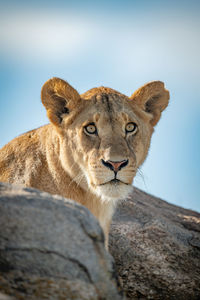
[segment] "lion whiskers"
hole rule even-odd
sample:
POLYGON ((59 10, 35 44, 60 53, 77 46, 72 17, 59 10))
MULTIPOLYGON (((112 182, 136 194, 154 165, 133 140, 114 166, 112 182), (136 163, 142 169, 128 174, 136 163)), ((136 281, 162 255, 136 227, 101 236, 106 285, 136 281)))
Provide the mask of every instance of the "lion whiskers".
POLYGON ((81 172, 79 173, 73 178, 72 179, 69 184, 68 187, 70 187, 74 181, 75 184, 76 182, 77 187, 79 187, 82 180, 85 176, 84 177, 84 173, 83 175, 81 172))
MULTIPOLYGON (((148 188, 145 180, 145 176, 142 171, 141 168, 138 168, 137 170, 137 174, 142 180, 146 190, 148 190, 148 188)), ((136 177, 137 179, 137 176, 136 177)))

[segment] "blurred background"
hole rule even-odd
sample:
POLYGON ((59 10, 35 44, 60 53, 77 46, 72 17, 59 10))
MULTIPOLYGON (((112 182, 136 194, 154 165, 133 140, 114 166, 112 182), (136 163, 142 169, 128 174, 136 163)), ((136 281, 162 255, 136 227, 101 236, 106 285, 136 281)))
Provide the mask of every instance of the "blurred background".
POLYGON ((200 1, 155 1, 135 0, 111 1, 107 0, 95 1, 50 1, 8 1, 0 1, 0 135, 0 147, 23 132, 36 128, 48 122, 45 110, 41 103, 40 96, 40 88, 46 80, 54 76, 60 77, 66 80, 81 93, 93 87, 104 85, 115 89, 129 96, 139 87, 145 83, 154 80, 163 80, 171 95, 170 104, 156 127, 148 157, 142 167, 134 181, 134 185, 147 192, 162 198, 174 204, 200 211, 200 31, 200 1))

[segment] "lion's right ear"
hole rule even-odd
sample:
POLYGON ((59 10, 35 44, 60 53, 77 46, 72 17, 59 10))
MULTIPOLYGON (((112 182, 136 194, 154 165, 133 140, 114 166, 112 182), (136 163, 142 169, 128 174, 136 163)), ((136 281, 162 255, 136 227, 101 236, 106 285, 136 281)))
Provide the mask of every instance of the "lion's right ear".
POLYGON ((47 111, 47 115, 49 119, 54 125, 59 126, 59 125, 62 121, 62 115, 70 113, 70 112, 81 100, 79 93, 70 85, 65 81, 59 78, 54 77, 56 78, 49 79, 43 86, 41 92, 41 96, 42 102, 45 107, 47 111))

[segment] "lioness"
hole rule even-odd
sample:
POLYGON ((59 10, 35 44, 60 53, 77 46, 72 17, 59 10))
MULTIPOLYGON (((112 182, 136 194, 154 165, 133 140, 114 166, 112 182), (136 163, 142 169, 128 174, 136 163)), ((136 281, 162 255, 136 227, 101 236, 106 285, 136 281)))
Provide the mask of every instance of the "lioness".
POLYGON ((76 201, 87 207, 98 219, 105 233, 105 243, 108 248, 108 238, 109 228, 114 209, 119 199, 126 198, 132 190, 132 182, 138 168, 143 162, 147 155, 154 127, 160 119, 161 113, 168 105, 169 93, 164 87, 163 82, 155 81, 148 83, 133 93, 130 98, 110 88, 102 87, 92 89, 81 95, 63 79, 53 78, 46 82, 42 88, 41 95, 42 102, 46 109, 50 124, 26 133, 16 138, 3 147, 0 151, 0 181, 24 185, 54 194, 58 194, 76 201))

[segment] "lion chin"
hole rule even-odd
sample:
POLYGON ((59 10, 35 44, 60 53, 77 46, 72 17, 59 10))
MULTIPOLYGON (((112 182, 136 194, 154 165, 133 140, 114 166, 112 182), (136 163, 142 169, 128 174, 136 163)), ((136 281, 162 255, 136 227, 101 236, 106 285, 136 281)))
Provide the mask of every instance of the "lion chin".
POLYGON ((125 184, 125 183, 119 181, 119 182, 110 181, 110 182, 100 185, 98 185, 94 191, 100 198, 103 202, 107 202, 111 201, 116 205, 119 200, 122 200, 127 198, 133 191, 133 186, 129 184, 125 184))

